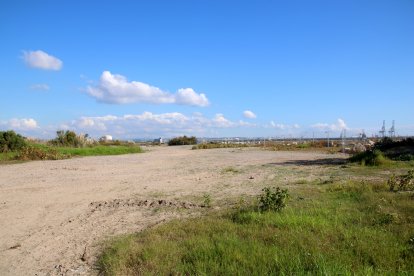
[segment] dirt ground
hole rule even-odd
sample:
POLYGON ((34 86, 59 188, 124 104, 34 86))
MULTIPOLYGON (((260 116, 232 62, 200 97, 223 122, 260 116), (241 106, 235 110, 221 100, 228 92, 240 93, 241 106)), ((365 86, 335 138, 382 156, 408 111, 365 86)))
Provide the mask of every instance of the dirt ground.
POLYGON ((187 145, 180 147, 151 147, 146 153, 115 156, 89 157, 55 161, 40 161, 0 166, 0 275, 95 275, 99 272, 95 268, 96 258, 104 241, 117 234, 136 232, 173 218, 199 213, 203 208, 203 195, 208 194, 214 203, 226 198, 257 194, 264 185, 280 181, 287 181, 293 170, 299 171, 300 177, 305 178, 324 166, 324 160, 333 160, 344 156, 311 152, 275 152, 249 148, 233 149, 191 150, 187 145), (315 164, 308 169, 300 170, 305 164, 315 164))

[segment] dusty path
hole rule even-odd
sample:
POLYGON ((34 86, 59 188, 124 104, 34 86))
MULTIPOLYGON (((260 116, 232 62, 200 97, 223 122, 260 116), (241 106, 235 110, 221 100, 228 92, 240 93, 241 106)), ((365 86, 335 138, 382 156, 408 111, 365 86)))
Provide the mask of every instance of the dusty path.
POLYGON ((236 149, 192 150, 188 147, 156 147, 145 153, 117 156, 92 157, 53 161, 42 161, 0 166, 0 275, 81 275, 98 273, 93 268, 97 253, 102 241, 113 235, 137 231, 168 219, 182 215, 180 208, 197 213, 201 203, 200 199, 204 193, 208 193, 215 199, 236 195, 255 193, 260 189, 258 185, 274 177, 274 168, 280 164, 297 160, 310 160, 339 157, 320 153, 298 152, 273 152, 254 149, 236 149), (225 169, 231 167, 237 169, 238 173, 226 173, 225 169))

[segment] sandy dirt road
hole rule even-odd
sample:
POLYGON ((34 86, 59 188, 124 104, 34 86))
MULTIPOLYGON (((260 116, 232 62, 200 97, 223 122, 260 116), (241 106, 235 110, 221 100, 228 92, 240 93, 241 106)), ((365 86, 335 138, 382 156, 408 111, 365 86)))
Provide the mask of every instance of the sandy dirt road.
POLYGON ((55 161, 40 161, 0 166, 0 275, 94 275, 98 273, 94 266, 98 253, 103 241, 114 235, 135 232, 164 221, 190 213, 200 212, 202 194, 209 193, 213 200, 244 194, 256 194, 264 184, 277 178, 277 168, 288 167, 288 171, 299 167, 294 165, 295 160, 312 160, 341 157, 337 155, 306 152, 274 152, 248 148, 236 149, 190 150, 190 147, 154 147, 141 154, 79 158, 55 161), (225 171, 229 167, 237 169, 237 173, 225 171))

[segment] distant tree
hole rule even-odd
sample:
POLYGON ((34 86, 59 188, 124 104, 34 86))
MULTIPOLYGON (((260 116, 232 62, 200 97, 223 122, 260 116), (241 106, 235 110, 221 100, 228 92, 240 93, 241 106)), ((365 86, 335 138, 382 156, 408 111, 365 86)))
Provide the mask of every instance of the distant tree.
POLYGON ((13 131, 12 130, 8 131, 0 131, 0 152, 16 151, 22 149, 26 144, 24 137, 19 134, 17 134, 13 131))
POLYGON ((195 136, 190 137, 184 136, 180 136, 182 137, 177 137, 170 140, 169 140, 168 144, 169 146, 180 145, 192 145, 197 144, 197 140, 195 136))

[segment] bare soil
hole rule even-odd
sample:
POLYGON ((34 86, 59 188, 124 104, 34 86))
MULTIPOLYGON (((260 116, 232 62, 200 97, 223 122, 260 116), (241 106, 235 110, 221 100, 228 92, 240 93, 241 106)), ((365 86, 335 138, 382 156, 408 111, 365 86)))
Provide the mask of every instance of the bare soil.
POLYGON ((55 161, 40 161, 0 166, 0 275, 98 275, 95 265, 97 257, 104 241, 115 235, 136 232, 171 219, 200 213, 204 210, 203 195, 209 194, 213 202, 220 202, 227 198, 257 194, 264 185, 291 182, 294 177, 303 179, 319 175, 327 163, 340 160, 344 156, 312 152, 275 152, 252 148, 229 149, 193 150, 186 146, 178 147, 150 147, 146 153, 115 156, 89 157, 55 161))

